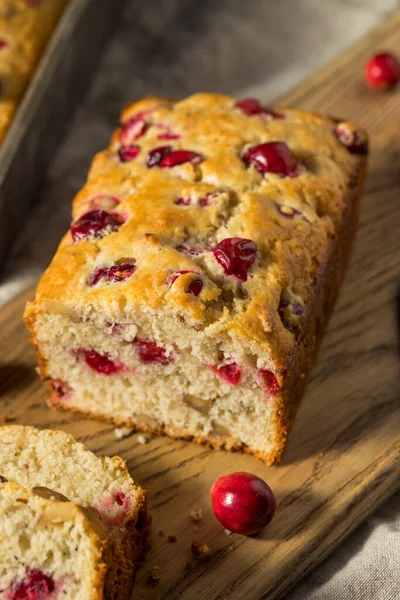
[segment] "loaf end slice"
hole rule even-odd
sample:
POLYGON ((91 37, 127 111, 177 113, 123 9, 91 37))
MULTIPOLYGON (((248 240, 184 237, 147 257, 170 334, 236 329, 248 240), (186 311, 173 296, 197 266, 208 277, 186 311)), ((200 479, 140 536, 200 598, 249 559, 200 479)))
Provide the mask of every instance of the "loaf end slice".
MULTIPOLYGON (((71 514, 79 521, 80 532, 88 525, 88 532, 94 534, 81 540, 86 549, 84 558, 79 551, 75 556, 78 560, 97 561, 98 581, 93 598, 120 600, 129 598, 132 591, 134 579, 145 548, 148 523, 145 492, 133 482, 121 458, 97 457, 71 436, 61 431, 40 430, 30 427, 13 425, 0 427, 0 474, 2 481, 7 480, 25 488, 33 504, 41 502, 36 497, 51 501, 54 496, 58 503, 53 512, 61 518, 71 507, 71 514), (96 547, 97 551, 89 552, 88 547, 96 547)), ((39 568, 39 563, 33 563, 33 570, 40 570, 57 582, 60 571, 53 555, 49 556, 47 571, 39 568), (50 569, 54 565, 54 574, 50 569)), ((24 562, 18 546, 13 570, 17 569, 22 583, 24 567, 29 580, 29 562, 24 562)), ((26 543, 29 550, 28 557, 34 549, 27 532, 26 543)), ((50 528, 45 535, 59 535, 50 528)), ((46 551, 44 546, 43 553, 37 556, 39 562, 46 551)), ((17 534, 11 531, 14 541, 17 534)), ((72 593, 65 587, 65 594, 72 593)), ((15 586, 16 577, 10 583, 15 586)), ((70 547, 67 539, 65 548, 70 547)), ((97 569, 92 569, 93 577, 97 569)), ((66 560, 65 569, 70 563, 66 560)))
POLYGON ((268 109, 252 98, 240 102, 219 94, 197 94, 179 102, 150 97, 126 108, 108 149, 96 155, 87 182, 74 201, 71 227, 37 288, 35 300, 26 307, 25 319, 37 352, 41 376, 50 389, 50 405, 143 430, 193 439, 217 447, 245 450, 271 464, 281 456, 291 422, 342 279, 357 228, 368 147, 366 135, 350 123, 289 108, 268 109))

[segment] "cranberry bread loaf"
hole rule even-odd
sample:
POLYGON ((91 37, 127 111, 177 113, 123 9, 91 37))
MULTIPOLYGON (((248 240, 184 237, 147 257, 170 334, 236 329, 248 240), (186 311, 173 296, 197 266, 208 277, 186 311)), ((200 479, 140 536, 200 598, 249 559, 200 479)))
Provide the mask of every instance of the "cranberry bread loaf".
POLYGON ((0 0, 0 142, 4 138, 6 131, 10 125, 18 104, 48 41, 60 15, 69 0, 0 0))
MULTIPOLYGON (((109 554, 104 592, 92 597, 119 600, 125 600, 130 597, 134 579, 145 544, 147 521, 145 492, 133 482, 122 459, 118 457, 97 457, 71 436, 61 431, 39 430, 31 427, 13 426, 0 427, 0 474, 3 479, 16 483, 33 492, 47 487, 59 499, 59 493, 71 502, 84 508, 86 518, 90 513, 93 529, 97 512, 106 534, 106 543, 100 541, 101 528, 96 529, 96 536, 84 543, 97 548, 96 553, 86 558, 97 562, 98 578, 104 571, 98 552, 108 544, 109 554)), ((46 571, 45 575, 57 580, 59 571, 58 567, 55 572, 46 571)), ((81 532, 87 526, 77 512, 81 532)), ((32 566, 34 572, 39 568, 39 564, 32 566)), ((22 564, 18 573, 24 569, 22 564)))
POLYGON ((74 200, 72 225, 38 286, 34 302, 27 305, 25 320, 36 348, 41 375, 51 390, 51 405, 144 430, 193 439, 229 449, 243 449, 271 464, 281 456, 287 432, 339 287, 355 233, 366 166, 367 140, 365 134, 349 123, 289 108, 270 110, 254 99, 237 101, 227 96, 203 93, 176 102, 150 97, 127 107, 109 148, 96 156, 86 184, 74 200))
POLYGON ((0 478, 0 600, 20 600, 24 599, 39 600, 62 598, 64 600, 99 600, 105 598, 106 574, 109 567, 108 537, 106 529, 99 519, 97 511, 80 507, 70 502, 63 496, 43 487, 38 487, 28 490, 15 483, 0 478))

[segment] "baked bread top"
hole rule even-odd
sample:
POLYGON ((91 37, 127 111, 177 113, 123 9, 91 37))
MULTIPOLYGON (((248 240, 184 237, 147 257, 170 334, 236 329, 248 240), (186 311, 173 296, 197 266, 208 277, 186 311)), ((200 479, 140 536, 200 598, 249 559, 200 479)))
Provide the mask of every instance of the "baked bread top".
POLYGON ((307 312, 312 310, 316 287, 322 278, 332 242, 345 223, 348 204, 352 199, 351 188, 360 184, 360 174, 365 168, 368 145, 366 135, 352 124, 315 114, 283 107, 270 109, 253 99, 238 101, 226 95, 199 93, 181 101, 150 97, 132 104, 123 111, 120 126, 113 135, 109 148, 96 155, 86 184, 73 201, 73 224, 38 286, 35 303, 28 305, 26 316, 28 324, 43 310, 70 312, 71 318, 86 318, 95 312, 116 323, 145 305, 149 311, 177 314, 180 320, 211 337, 224 336, 235 346, 258 356, 266 352, 278 366, 287 367, 307 312))

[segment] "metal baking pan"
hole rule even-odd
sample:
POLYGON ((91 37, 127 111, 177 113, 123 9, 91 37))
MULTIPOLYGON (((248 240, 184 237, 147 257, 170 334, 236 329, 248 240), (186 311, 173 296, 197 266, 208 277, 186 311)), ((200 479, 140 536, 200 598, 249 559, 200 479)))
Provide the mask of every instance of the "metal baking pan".
POLYGON ((71 0, 60 19, 46 50, 30 82, 0 150, 0 270, 16 236, 33 202, 39 181, 66 131, 69 122, 76 108, 88 87, 98 62, 125 3, 125 0, 71 0))

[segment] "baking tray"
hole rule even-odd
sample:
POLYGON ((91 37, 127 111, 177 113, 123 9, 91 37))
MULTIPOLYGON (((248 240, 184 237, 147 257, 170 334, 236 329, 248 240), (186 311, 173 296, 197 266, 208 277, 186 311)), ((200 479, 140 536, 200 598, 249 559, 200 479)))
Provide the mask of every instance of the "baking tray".
POLYGON ((34 200, 39 181, 65 133, 74 111, 85 93, 107 42, 125 4, 125 0, 71 0, 60 19, 51 39, 30 82, 0 151, 0 271, 16 236, 34 200))

